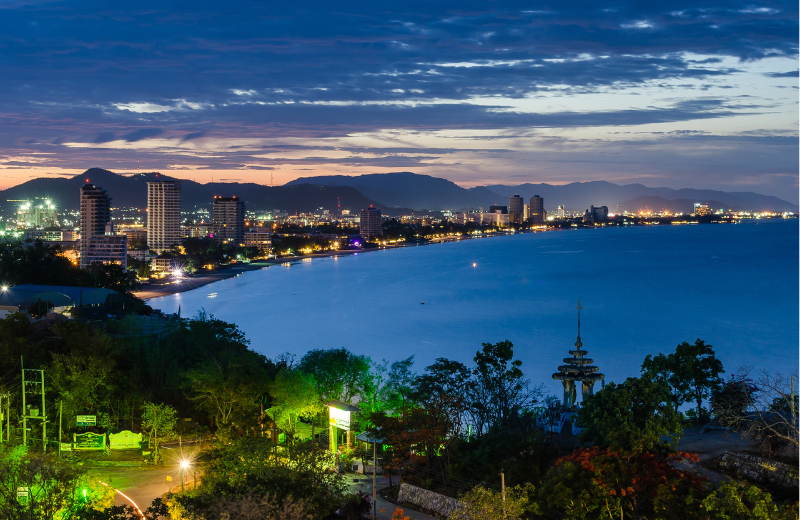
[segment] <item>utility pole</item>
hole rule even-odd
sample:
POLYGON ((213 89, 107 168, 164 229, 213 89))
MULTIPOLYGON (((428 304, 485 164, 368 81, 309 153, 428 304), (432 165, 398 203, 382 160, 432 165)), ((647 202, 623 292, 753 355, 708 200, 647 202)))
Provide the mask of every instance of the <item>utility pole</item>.
POLYGON ((373 441, 373 487, 372 491, 373 507, 373 519, 377 519, 377 504, 376 497, 377 499, 376 478, 376 468, 377 464, 376 449, 376 441, 373 434, 372 443, 373 441))
MULTIPOLYGON (((0 394, 0 443, 4 442, 3 430, 4 410, 2 405, 3 403, 3 398, 8 398, 7 394, 0 394)), ((7 441, 8 433, 6 431, 6 437, 5 441, 7 441)))
POLYGON ((46 452, 46 423, 47 419, 45 405, 44 376, 44 371, 35 369, 24 369, 23 361, 21 355, 22 385, 22 394, 23 440, 23 445, 27 447, 27 423, 28 419, 42 421, 42 450, 46 452), (41 413, 35 409, 29 409, 27 402, 28 395, 32 396, 36 396, 37 394, 41 396, 41 413))
POLYGON ((62 429, 62 420, 63 404, 63 400, 61 400, 59 404, 59 438, 58 451, 60 457, 61 451, 62 429))
POLYGON ((506 518, 506 501, 505 482, 503 469, 501 467, 501 490, 502 494, 503 512, 503 519, 505 520, 506 518))

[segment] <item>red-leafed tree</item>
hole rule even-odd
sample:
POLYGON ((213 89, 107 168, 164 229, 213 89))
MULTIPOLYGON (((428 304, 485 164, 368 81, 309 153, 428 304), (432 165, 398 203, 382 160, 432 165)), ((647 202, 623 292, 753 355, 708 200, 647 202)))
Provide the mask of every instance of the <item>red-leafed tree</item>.
POLYGON ((568 518, 583 519, 609 518, 655 518, 670 519, 685 518, 695 509, 699 511, 706 479, 680 467, 682 461, 697 462, 697 455, 688 453, 640 451, 627 453, 594 447, 576 450, 573 454, 559 459, 543 482, 540 494, 549 506, 563 510, 568 518))

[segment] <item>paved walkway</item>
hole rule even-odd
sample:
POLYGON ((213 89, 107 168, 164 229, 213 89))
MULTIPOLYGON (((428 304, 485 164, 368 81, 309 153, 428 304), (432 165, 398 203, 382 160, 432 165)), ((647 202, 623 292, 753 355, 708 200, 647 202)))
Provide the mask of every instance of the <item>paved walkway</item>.
MULTIPOLYGON (((372 495, 372 476, 354 474, 348 474, 345 476, 349 485, 349 491, 352 493, 359 491, 372 495)), ((387 501, 379 495, 377 497, 377 520, 391 520, 392 515, 398 506, 387 501)), ((426 514, 403 508, 405 515, 413 520, 439 520, 426 514)), ((377 487, 379 490, 389 486, 389 479, 385 477, 379 477, 377 480, 377 487)), ((399 485, 399 476, 392 481, 395 486, 399 485)))

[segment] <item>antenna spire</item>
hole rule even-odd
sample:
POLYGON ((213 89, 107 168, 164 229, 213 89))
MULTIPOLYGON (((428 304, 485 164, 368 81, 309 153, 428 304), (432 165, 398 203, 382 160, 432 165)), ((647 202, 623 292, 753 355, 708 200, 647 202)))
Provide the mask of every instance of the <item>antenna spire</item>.
POLYGON ((578 304, 576 308, 578 311, 578 338, 577 336, 578 341, 577 341, 576 345, 581 342, 580 339, 580 312, 582 308, 581 304, 579 298, 579 300, 578 304))

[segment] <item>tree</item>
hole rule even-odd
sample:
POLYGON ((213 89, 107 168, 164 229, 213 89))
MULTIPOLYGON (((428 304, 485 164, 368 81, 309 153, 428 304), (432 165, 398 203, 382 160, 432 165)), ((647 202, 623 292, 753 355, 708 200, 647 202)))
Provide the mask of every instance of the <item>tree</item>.
POLYGON ((121 293, 129 293, 141 287, 136 274, 124 268, 119 264, 104 264, 97 262, 93 262, 86 270, 82 272, 83 283, 80 285, 111 289, 121 293))
POLYGON ((731 481, 725 481, 718 488, 713 490, 702 502, 702 509, 706 514, 705 518, 716 520, 794 520, 798 518, 797 505, 791 506, 783 506, 773 503, 772 498, 769 493, 762 491, 751 485, 744 485, 731 481))
POLYGON ((321 401, 312 376, 305 375, 298 370, 280 369, 274 382, 269 387, 269 392, 274 404, 270 410, 276 424, 282 429, 291 435, 295 434, 297 427, 297 422, 299 418, 308 419, 322 413, 326 409, 321 401))
POLYGON ((507 488, 505 500, 500 492, 480 486, 475 487, 460 497, 460 501, 466 504, 464 508, 456 510, 448 517, 453 520, 495 520, 499 519, 516 520, 523 518, 527 514, 539 514, 539 507, 531 498, 535 490, 534 485, 529 484, 507 488))
POLYGON ((77 414, 86 413, 96 415, 102 410, 106 410, 111 395, 115 387, 113 375, 114 361, 108 357, 93 356, 72 349, 68 354, 52 353, 53 359, 48 371, 49 379, 63 406, 63 413, 68 419, 65 426, 69 428, 68 424, 74 424, 74 418, 77 414))
POLYGON ((387 389, 389 394, 389 404, 392 409, 399 410, 404 413, 409 404, 416 375, 411 371, 414 361, 413 355, 403 360, 391 363, 388 375, 387 389))
POLYGON ((796 373, 787 378, 781 374, 762 371, 760 376, 753 382, 748 376, 750 369, 744 367, 712 395, 712 409, 723 425, 743 432, 755 440, 763 451, 770 453, 787 450, 796 455, 799 447, 798 443, 800 418, 800 405, 796 383, 798 377, 796 373))
POLYGON ((597 519, 610 520, 632 518, 672 520, 698 518, 699 502, 704 494, 705 479, 682 469, 676 465, 685 460, 697 462, 698 458, 695 454, 669 452, 625 451, 614 451, 596 447, 582 448, 565 457, 559 459, 543 481, 539 496, 549 506, 563 511, 566 518, 593 520, 597 519))
POLYGON ((159 460, 158 440, 159 436, 167 436, 171 434, 177 421, 177 412, 171 406, 164 404, 156 404, 149 402, 144 402, 143 407, 142 422, 141 427, 148 435, 153 437, 154 441, 154 451, 156 460, 159 460))
POLYGON ((722 364, 715 356, 712 346, 699 339, 693 344, 684 342, 677 346, 675 352, 666 356, 660 354, 654 358, 648 355, 642 365, 642 372, 651 376, 654 380, 664 382, 670 389, 671 399, 676 411, 684 403, 693 401, 698 405, 693 415, 699 419, 707 418, 708 414, 702 406, 703 401, 710 397, 711 393, 721 382, 720 374, 724 373, 722 364))
POLYGON ((302 501, 305 505, 304 511, 310 512, 312 518, 325 518, 344 503, 347 487, 342 476, 329 470, 335 465, 335 455, 311 442, 289 442, 276 447, 268 437, 235 439, 231 444, 219 445, 209 450, 207 454, 210 459, 205 468, 200 490, 191 497, 178 497, 177 501, 190 511, 202 511, 216 503, 221 495, 234 499, 252 494, 254 498, 273 497, 279 507, 285 507, 287 500, 302 501))
POLYGON ((440 394, 455 395, 462 395, 470 381, 471 375, 471 371, 462 363, 444 358, 437 358, 434 363, 425 369, 425 373, 417 377, 415 384, 414 398, 420 400, 425 400, 431 396, 436 396, 440 394))
POLYGON ((367 356, 356 355, 344 348, 323 350, 319 349, 312 350, 305 354, 301 360, 298 367, 303 373, 312 375, 324 402, 335 400, 340 400, 344 402, 350 402, 359 390, 361 380, 369 370, 371 361, 367 356))
POLYGON ((253 490, 234 496, 224 496, 211 497, 205 494, 197 496, 179 496, 170 505, 169 517, 173 520, 315 520, 307 501, 301 498, 297 499, 290 495, 279 500, 275 494, 268 493, 263 495, 253 490))
POLYGON ((520 360, 514 360, 513 345, 510 341, 504 341, 496 344, 482 343, 482 350, 477 352, 474 359, 476 366, 472 372, 473 378, 467 386, 470 410, 476 422, 478 433, 491 426, 495 426, 502 430, 507 424, 510 418, 515 417, 525 408, 531 405, 536 399, 537 392, 530 390, 529 384, 520 368, 522 363, 520 360))
POLYGON ((95 500, 99 506, 105 506, 108 500, 104 493, 96 497, 90 494, 84 499, 82 481, 85 470, 73 464, 62 461, 54 456, 40 453, 28 453, 21 446, 3 452, 0 458, 0 518, 7 520, 70 520, 78 517, 78 512, 86 508, 92 508, 95 500), (18 491, 26 492, 27 496, 19 497, 18 491))
POLYGON ((629 378, 622 384, 611 383, 595 394, 587 397, 586 401, 578 411, 577 420, 586 428, 579 437, 581 442, 590 442, 602 448, 631 451, 660 449, 675 444, 682 434, 682 420, 680 414, 671 406, 669 391, 664 383, 655 382, 648 375, 640 378, 629 378))
POLYGON ((240 363, 224 364, 218 361, 209 360, 186 373, 186 386, 189 390, 191 399, 197 404, 198 408, 207 412, 217 428, 226 428, 230 426, 235 413, 256 415, 257 400, 265 388, 266 382, 257 365, 240 363))

